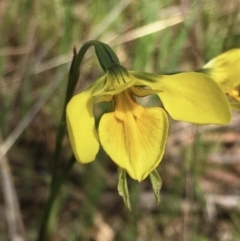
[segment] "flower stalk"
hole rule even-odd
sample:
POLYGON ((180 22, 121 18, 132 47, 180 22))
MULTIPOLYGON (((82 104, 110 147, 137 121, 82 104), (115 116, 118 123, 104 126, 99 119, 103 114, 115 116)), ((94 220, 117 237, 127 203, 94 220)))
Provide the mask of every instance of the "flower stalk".
POLYGON ((127 180, 126 174, 140 182, 149 176, 156 199, 159 205, 162 181, 156 170, 164 154, 169 125, 168 115, 177 120, 200 124, 227 124, 232 119, 228 101, 218 84, 208 76, 200 73, 183 73, 172 75, 159 75, 150 73, 131 71, 126 70, 119 62, 118 58, 111 48, 106 44, 93 40, 85 43, 77 54, 75 49, 69 75, 68 84, 60 123, 57 134, 52 166, 52 177, 49 195, 40 226, 38 241, 46 240, 46 234, 51 210, 58 193, 68 174, 76 160, 84 164, 94 161, 101 146, 118 167, 119 180, 118 185, 118 192, 122 196, 126 206, 131 209, 127 180), (93 45, 99 62, 105 74, 86 89, 77 95, 73 96, 76 85, 80 75, 80 69, 85 53, 93 45), (59 162, 63 140, 67 129, 74 155, 62 170, 59 170, 59 162), (95 122, 94 105, 100 102, 111 102, 114 106, 113 112, 103 113, 97 128, 95 122), (136 100, 149 95, 157 95, 163 104, 163 107, 155 106, 143 107, 136 100))
POLYGON ((66 107, 69 101, 72 97, 78 80, 80 75, 80 66, 87 51, 91 46, 95 47, 95 51, 97 54, 100 63, 103 68, 104 69, 108 68, 110 64, 114 61, 118 62, 118 59, 114 52, 111 49, 100 42, 95 40, 85 42, 77 54, 75 47, 73 53, 73 58, 70 69, 68 79, 68 84, 65 97, 65 100, 63 104, 63 110, 62 115, 58 129, 56 137, 55 150, 53 155, 52 166, 52 175, 49 195, 44 209, 43 214, 40 225, 38 236, 38 241, 46 241, 46 234, 51 210, 54 204, 54 202, 60 189, 73 165, 75 162, 75 157, 73 156, 71 157, 63 169, 64 170, 59 171, 59 161, 61 153, 63 139, 66 133, 66 107), (109 61, 107 56, 111 56, 111 61, 109 61), (107 54, 103 54, 104 52, 105 48, 107 54))

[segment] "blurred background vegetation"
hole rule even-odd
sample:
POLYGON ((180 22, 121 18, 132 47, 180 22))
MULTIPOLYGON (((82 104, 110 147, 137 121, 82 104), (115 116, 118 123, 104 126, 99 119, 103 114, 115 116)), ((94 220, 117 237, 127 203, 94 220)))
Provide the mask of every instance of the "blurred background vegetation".
MULTIPOLYGON (((1 173, 0 216, 0 240, 37 240, 39 225, 48 194, 51 175, 51 162, 55 144, 55 138, 62 112, 68 73, 74 45, 78 50, 84 42, 91 39, 98 39, 110 45, 116 52, 123 66, 129 69, 159 73, 198 70, 210 59, 228 49, 240 47, 240 0, 151 0, 121 0, 117 1, 65 0, 25 0, 19 1, 1 0, 0 5, 0 145, 1 173)), ((170 132, 165 155, 158 169, 163 181, 161 193, 161 204, 157 206, 151 188, 149 178, 140 183, 129 179, 132 207, 132 212, 128 211, 117 191, 117 168, 103 152, 99 154, 96 161, 88 165, 75 164, 59 194, 51 214, 49 229, 50 241, 73 241, 77 240, 90 241, 154 241, 158 240, 175 241, 236 241, 240 239, 240 113, 233 113, 233 121, 227 126, 199 126, 171 120, 170 132)), ((82 72, 76 92, 80 91, 101 75, 102 71, 92 51, 89 51, 81 68, 82 72)), ((66 135, 60 161, 62 165, 68 160, 72 152, 66 135)))

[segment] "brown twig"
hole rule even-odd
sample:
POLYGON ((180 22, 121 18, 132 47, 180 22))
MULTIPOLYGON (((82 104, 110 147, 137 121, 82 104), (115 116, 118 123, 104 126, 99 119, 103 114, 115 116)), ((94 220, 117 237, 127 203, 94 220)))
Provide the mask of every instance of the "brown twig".
MULTIPOLYGON (((17 196, 12 178, 11 172, 6 155, 2 157, 2 159, 0 163, 2 185, 4 200, 5 202, 6 218, 8 229, 9 236, 9 240, 14 241, 24 241, 25 239, 25 232, 20 210, 17 196)), ((0 144, 2 141, 2 137, 0 132, 0 144)))

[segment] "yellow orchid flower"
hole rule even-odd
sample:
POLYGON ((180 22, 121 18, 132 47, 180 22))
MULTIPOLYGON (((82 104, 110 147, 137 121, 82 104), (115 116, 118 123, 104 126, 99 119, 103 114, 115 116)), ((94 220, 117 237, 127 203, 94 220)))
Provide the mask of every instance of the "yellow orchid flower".
POLYGON ((229 104, 226 97, 219 86, 209 76, 199 73, 182 73, 174 75, 158 75, 132 71, 128 71, 119 64, 112 64, 107 70, 105 74, 86 90, 74 96, 67 105, 67 124, 70 141, 76 158, 80 163, 88 163, 94 160, 99 148, 100 144, 106 152, 117 165, 127 171, 132 178, 141 181, 147 177, 159 164, 163 156, 169 127, 167 112, 173 119, 178 120, 201 124, 225 124, 229 123, 231 116, 229 104), (114 110, 108 113, 104 113, 101 117, 97 132, 95 126, 95 121, 93 111, 94 104, 102 101, 114 103, 114 110), (165 107, 144 107, 137 103, 136 97, 142 97, 153 94, 157 94, 165 107))
POLYGON ((219 84, 223 90, 230 98, 229 97, 231 107, 236 110, 240 111, 240 98, 240 49, 233 49, 223 53, 209 61, 209 62, 202 68, 207 69, 207 74, 209 74, 215 81, 219 83, 219 84))

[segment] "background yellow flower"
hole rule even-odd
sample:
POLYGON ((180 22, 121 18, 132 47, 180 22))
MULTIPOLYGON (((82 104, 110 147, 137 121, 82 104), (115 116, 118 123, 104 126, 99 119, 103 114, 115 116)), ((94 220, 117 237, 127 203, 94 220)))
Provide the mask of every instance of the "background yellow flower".
POLYGON ((230 97, 231 97, 230 102, 233 108, 240 111, 240 104, 234 102, 238 101, 239 103, 240 99, 240 49, 232 49, 230 50, 225 52, 219 55, 208 62, 204 67, 207 71, 207 72, 215 81, 219 83, 224 92, 230 97))

